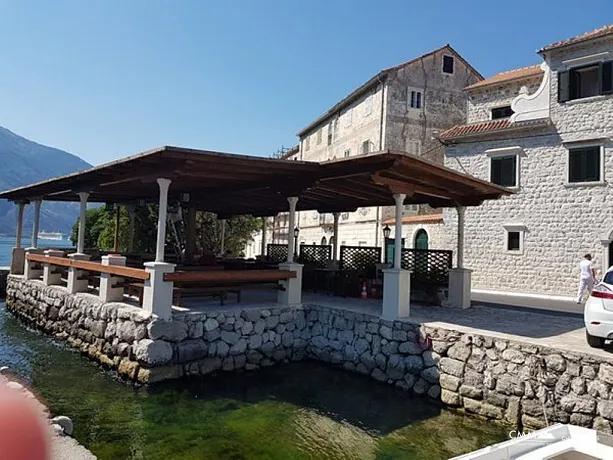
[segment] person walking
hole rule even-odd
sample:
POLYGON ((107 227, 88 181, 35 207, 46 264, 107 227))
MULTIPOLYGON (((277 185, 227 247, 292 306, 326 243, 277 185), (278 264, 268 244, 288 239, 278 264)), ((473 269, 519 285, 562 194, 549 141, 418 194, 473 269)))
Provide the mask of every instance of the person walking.
POLYGON ((583 260, 579 264, 580 272, 580 276, 578 292, 576 300, 576 304, 580 304, 582 300, 584 292, 587 291, 590 295, 596 280, 595 271, 592 262, 592 257, 590 254, 586 254, 583 260))

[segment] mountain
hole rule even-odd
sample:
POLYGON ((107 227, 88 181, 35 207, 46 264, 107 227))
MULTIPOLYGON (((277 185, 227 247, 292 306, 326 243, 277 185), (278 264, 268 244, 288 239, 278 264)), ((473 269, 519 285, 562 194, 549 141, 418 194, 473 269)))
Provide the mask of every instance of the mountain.
MULTIPOLYGON (((0 126, 0 190, 4 191, 44 180, 50 178, 90 168, 91 165, 73 154, 54 148, 42 145, 22 137, 0 126)), ((41 209, 40 230, 56 232, 69 233, 78 215, 78 204, 70 203, 48 202, 44 201, 41 209)), ((15 205, 4 200, 0 200, 0 235, 15 235, 17 210, 15 205)), ((33 214, 32 206, 26 206, 24 217, 24 237, 30 237, 33 214)))

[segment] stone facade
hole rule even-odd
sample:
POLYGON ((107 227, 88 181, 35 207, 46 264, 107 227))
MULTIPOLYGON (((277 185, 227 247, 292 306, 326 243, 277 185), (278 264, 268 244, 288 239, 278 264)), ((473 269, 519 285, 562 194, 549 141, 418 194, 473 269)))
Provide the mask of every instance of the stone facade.
MULTIPOLYGON (((321 162, 388 149, 420 155, 439 163, 443 162, 443 148, 435 138, 434 133, 465 121, 467 98, 463 88, 483 78, 449 45, 392 68, 385 70, 347 98, 346 102, 342 101, 311 125, 300 133, 299 151, 287 158, 292 159, 321 162), (454 57, 453 73, 443 73, 443 56, 454 57), (419 108, 410 107, 411 91, 418 91, 421 95, 421 103, 419 108)), ((393 212, 386 208, 361 208, 340 218, 339 243, 345 241, 347 245, 382 246, 383 239, 381 221, 393 216, 393 212)), ((298 213, 297 224, 301 230, 300 240, 307 244, 320 243, 325 236, 327 242, 332 234, 319 221, 319 214, 315 211, 298 213)), ((405 214, 427 214, 435 212, 426 205, 409 210, 405 214)), ((276 244, 287 242, 287 232, 277 232, 276 244)), ((261 236, 257 235, 254 240, 261 243, 261 236)), ((328 214, 326 222, 331 221, 332 216, 328 214)), ((394 204, 390 193, 390 206, 394 204)))
MULTIPOLYGON (((467 209, 465 232, 465 266, 473 270, 472 279, 474 288, 526 293, 570 296, 576 294, 579 273, 578 264, 586 253, 591 253, 600 276, 613 262, 609 255, 609 247, 613 238, 613 211, 608 205, 612 196, 610 180, 613 176, 613 165, 609 160, 613 151, 612 131, 613 121, 613 96, 599 96, 558 103, 558 73, 591 56, 613 55, 613 39, 609 37, 545 53, 544 82, 548 82, 549 106, 544 109, 549 113, 550 126, 537 130, 524 130, 510 135, 492 133, 469 141, 459 141, 447 147, 444 165, 484 180, 490 181, 490 151, 498 149, 516 149, 519 175, 514 195, 495 201, 487 201, 479 207, 467 209), (569 183, 568 174, 569 149, 584 145, 601 145, 601 178, 597 182, 569 183), (507 233, 509 229, 520 230, 524 246, 518 251, 507 251, 507 233)), ((502 93, 500 87, 482 88, 470 96, 468 121, 484 121, 490 106, 508 104, 513 93, 518 94, 521 85, 534 89, 536 84, 532 79, 507 85, 502 93)), ((454 210, 445 210, 445 223, 450 244, 455 245, 457 216, 454 210)))
POLYGON ((314 305, 304 305, 299 308, 263 308, 231 312, 187 313, 175 314, 172 321, 162 321, 144 313, 141 309, 120 303, 101 303, 97 297, 85 294, 68 295, 64 289, 10 275, 7 302, 8 310, 30 324, 69 342, 74 347, 130 380, 149 382, 224 371, 251 370, 284 362, 312 359, 332 364, 419 395, 425 395, 450 407, 461 408, 470 413, 520 427, 537 428, 553 422, 571 423, 610 432, 613 419, 613 359, 573 353, 531 344, 415 323, 408 321, 386 321, 372 315, 314 305))

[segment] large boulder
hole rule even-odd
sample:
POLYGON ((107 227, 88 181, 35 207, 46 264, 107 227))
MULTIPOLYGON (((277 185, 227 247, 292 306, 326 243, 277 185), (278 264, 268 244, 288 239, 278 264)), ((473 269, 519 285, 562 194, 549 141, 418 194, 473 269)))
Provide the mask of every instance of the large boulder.
POLYGON ((172 346, 167 342, 159 340, 143 339, 138 342, 133 348, 134 355, 139 362, 147 364, 151 366, 159 366, 167 363, 171 360, 173 352, 172 346))

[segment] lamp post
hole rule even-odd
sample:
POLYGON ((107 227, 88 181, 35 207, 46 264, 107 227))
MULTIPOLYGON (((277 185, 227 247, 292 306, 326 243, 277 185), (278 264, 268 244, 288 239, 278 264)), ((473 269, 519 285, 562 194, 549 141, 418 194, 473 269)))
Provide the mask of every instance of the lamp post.
POLYGON ((296 226, 294 229, 294 260, 296 260, 298 251, 298 240, 300 229, 296 226))
POLYGON ((388 263, 389 261, 388 252, 389 238, 391 233, 391 229, 387 224, 383 229, 384 242, 384 246, 385 262, 388 263))

